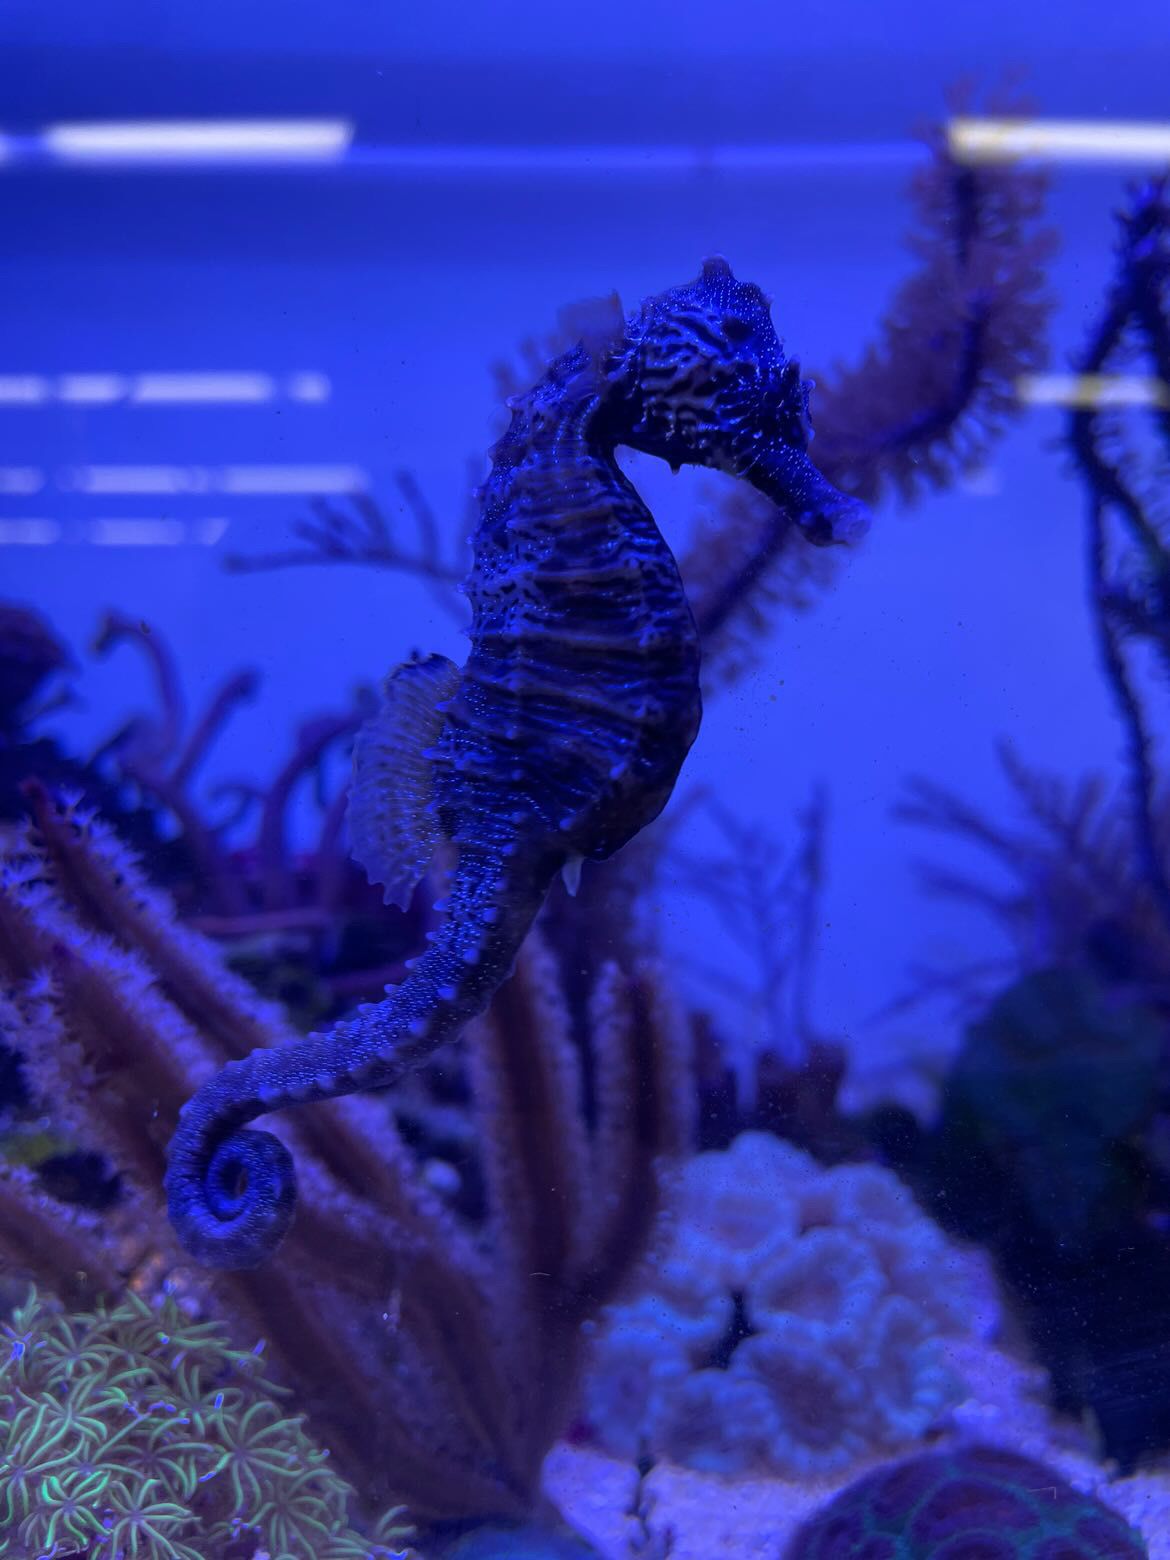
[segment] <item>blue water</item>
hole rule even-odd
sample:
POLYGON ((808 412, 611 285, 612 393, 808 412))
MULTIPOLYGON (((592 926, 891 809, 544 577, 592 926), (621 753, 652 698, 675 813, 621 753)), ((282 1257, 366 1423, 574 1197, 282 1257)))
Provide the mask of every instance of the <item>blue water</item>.
MULTIPOLYGON (((552 9, 527 3, 287 7, 9 0, 0 12, 0 223, 4 236, 0 395, 0 597, 35 608, 76 657, 72 700, 37 717, 34 731, 81 759, 151 704, 150 668, 129 645, 97 658, 91 646, 106 611, 146 625, 171 647, 190 711, 244 667, 260 680, 201 762, 191 793, 217 818, 216 786, 270 787, 304 721, 340 709, 413 652, 465 657, 460 603, 407 571, 331 564, 229 574, 223 560, 287 550, 314 497, 369 493, 412 546, 415 522, 396 475, 407 472, 433 512, 444 559, 464 567, 467 498, 507 420, 491 370, 552 330, 561 306, 617 291, 626 307, 692 277, 712 252, 766 290, 785 347, 814 379, 859 359, 912 266, 908 186, 927 161, 917 130, 948 117, 947 92, 961 76, 992 92, 1012 72, 1038 120, 1145 127, 1154 149, 1046 160, 1047 372, 1069 374, 1088 344, 1117 274, 1115 212, 1133 183, 1170 163, 1170 11, 1151 0, 1102 6, 838 2, 806 13, 736 0, 717 8, 655 3, 552 9), (263 121, 323 123, 332 148, 318 155, 78 158, 55 126, 263 121)), ((1145 870, 1125 821, 1128 728, 1102 659, 1086 578, 1085 488, 1068 451, 1068 406, 1035 404, 1017 382, 987 451, 910 507, 889 496, 875 506, 871 531, 808 612, 770 612, 742 678, 709 690, 703 724, 663 823, 672 840, 644 906, 672 998, 708 1015, 750 1113, 761 1052, 805 1059, 813 1034, 840 1046, 847 1067, 839 1111, 908 1106, 922 1125, 800 1143, 826 1161, 867 1159, 912 1183, 923 1209, 990 1257, 1002 1289, 996 1344, 1036 1364, 1023 1256, 1002 1233, 1007 1208, 1079 1157, 1105 1167, 1074 1185, 1106 1230, 1136 1229, 1152 1250, 1118 1285, 1117 1305, 1150 1324, 1093 1402, 1084 1466, 1169 1468, 1166 1415, 1139 1410, 1143 1359, 1160 1394, 1170 1336, 1141 1298, 1164 1264, 1166 979, 1129 968, 1130 942, 1109 966, 1104 1006, 1136 1002, 1163 1038, 1118 1110, 996 1121, 1008 1153, 984 1225, 949 1182, 945 1078, 971 1024, 1025 972, 1001 918, 923 889, 922 858, 958 873, 989 859, 953 838, 932 839, 893 817, 913 775, 953 790, 1004 829, 1022 816, 996 746, 1071 784, 1093 773, 1122 798, 1113 854, 1145 870), (748 869, 796 853, 811 796, 825 798, 824 862, 797 1035, 776 946, 792 935, 778 894, 748 869), (891 1013, 924 966, 945 970, 999 960, 971 1006, 956 1007, 953 988, 891 1013), (943 1121, 936 1158, 905 1163, 903 1134, 943 1121)), ((728 481, 629 455, 622 463, 677 552, 718 520, 728 481)), ((1166 773, 1165 665, 1139 654, 1133 684, 1146 715, 1155 802, 1166 773)), ((728 1287, 720 1371, 736 1350, 755 1269, 728 1287)), ((289 806, 290 848, 312 845, 321 815, 304 779, 289 806)), ((1031 1055, 1017 1082, 1024 1103, 1066 1098, 1031 1055)), ((1135 355, 1112 364, 1168 395, 1164 363, 1135 355)), ((1075 1002, 1073 1057, 1093 1051, 1103 1032, 1075 1002)), ((1154 467, 1147 512, 1166 540, 1165 464, 1154 467)), ((433 1184, 447 1187, 477 1151, 445 1146, 433 1184)), ((575 1400, 561 1417, 587 1449, 602 1447, 575 1400)), ((1074 1102, 1105 1088, 1092 1063, 1067 1086, 1074 1102)), ((344 781, 346 753, 331 749, 322 783, 331 796, 344 781)), ((937 1431, 923 1419, 897 1451, 913 1450, 937 1431)), ((1102 973, 1061 944, 1062 968, 1102 973)), ((1017 1099, 998 1074, 971 1087, 1017 1099)), ((724 1148, 716 1126, 691 1150, 724 1148)))

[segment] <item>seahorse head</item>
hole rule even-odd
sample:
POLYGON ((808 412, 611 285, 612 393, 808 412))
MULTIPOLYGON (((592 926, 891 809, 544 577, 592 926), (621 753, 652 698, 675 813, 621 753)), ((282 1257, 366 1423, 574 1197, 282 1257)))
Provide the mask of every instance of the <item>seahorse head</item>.
POLYGON ((790 509, 811 540, 821 543, 851 540, 867 523, 863 508, 832 488, 809 463, 807 452, 812 432, 809 414, 810 382, 801 379, 799 364, 786 356, 771 319, 767 298, 756 285, 737 281, 726 261, 718 257, 706 260, 696 281, 649 298, 627 323, 624 348, 610 363, 610 377, 620 380, 624 393, 615 398, 620 441, 667 460, 674 467, 693 464, 721 469, 749 481, 776 502, 790 509))

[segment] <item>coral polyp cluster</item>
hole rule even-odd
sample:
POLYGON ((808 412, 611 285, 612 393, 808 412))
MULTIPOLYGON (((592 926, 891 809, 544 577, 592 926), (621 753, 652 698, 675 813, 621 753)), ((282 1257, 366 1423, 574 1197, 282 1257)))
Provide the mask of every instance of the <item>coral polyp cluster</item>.
POLYGON ((214 1560, 245 1540, 247 1555, 263 1551, 273 1560, 371 1560, 403 1554, 392 1512, 382 1521, 378 1542, 355 1531, 349 1521, 352 1491, 306 1432, 303 1417, 289 1413, 266 1378, 260 1352, 235 1349, 219 1324, 190 1320, 170 1296, 157 1309, 133 1294, 112 1307, 72 1314, 32 1292, 3 1326, 0 1365, 0 1552, 13 1560, 137 1556, 144 1560, 214 1560))
POLYGON ((608 1309, 595 1344, 585 1395, 586 1422, 605 1448, 625 1456, 644 1452, 708 1472, 770 1471, 788 1477, 818 1476, 846 1469, 865 1456, 901 1449, 937 1424, 964 1389, 946 1359, 946 1340, 990 1333, 996 1318, 993 1291, 978 1260, 948 1243, 891 1173, 870 1164, 823 1169, 812 1157, 768 1134, 743 1133, 726 1152, 701 1154, 682 1168, 675 1183, 667 1230, 640 1294, 608 1309))

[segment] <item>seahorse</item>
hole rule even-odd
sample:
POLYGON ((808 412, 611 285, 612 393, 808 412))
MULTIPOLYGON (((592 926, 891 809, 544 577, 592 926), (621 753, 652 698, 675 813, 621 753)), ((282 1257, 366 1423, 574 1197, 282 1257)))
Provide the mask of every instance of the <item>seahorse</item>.
POLYGON ((189 1252, 207 1265, 246 1269, 268 1258, 286 1234, 296 1205, 292 1155, 274 1134, 247 1127, 256 1117, 288 1106, 391 1085, 465 1027, 503 982, 558 872, 572 888, 582 861, 609 858, 664 808, 700 725, 700 644, 674 558, 646 506, 614 458, 621 446, 742 476, 788 512, 816 545, 851 540, 866 524, 863 508, 831 486, 809 461, 809 386, 781 348, 764 295, 718 258, 706 261, 696 282, 651 297, 627 318, 616 299, 581 316, 581 338, 530 391, 512 401, 510 426, 492 450, 466 591, 471 604, 470 651, 462 668, 438 654, 411 661, 388 676, 381 708, 356 740, 349 821, 354 855, 391 902, 404 907, 442 840, 453 846, 454 863, 438 928, 401 983, 326 1032, 230 1062, 184 1106, 170 1149, 166 1182, 171 1220, 189 1252))

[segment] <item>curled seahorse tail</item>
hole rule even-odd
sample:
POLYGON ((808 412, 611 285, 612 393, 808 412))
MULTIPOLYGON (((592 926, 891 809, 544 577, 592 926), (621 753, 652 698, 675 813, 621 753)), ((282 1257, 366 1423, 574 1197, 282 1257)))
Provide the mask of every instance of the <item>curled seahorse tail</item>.
POLYGON ((296 1206, 296 1178, 291 1154, 273 1134, 246 1128, 249 1121, 268 1112, 393 1085, 485 1009, 499 983, 507 977, 555 872, 563 865, 564 854, 534 862, 472 853, 453 872, 447 916, 430 946, 398 986, 389 987, 384 1001, 366 1005, 328 1031, 230 1063, 201 1089, 184 1108, 171 1145, 166 1181, 170 1218, 185 1247, 201 1263, 227 1269, 251 1268, 271 1256, 288 1231, 296 1206), (505 868, 522 866, 513 877, 505 868))
POLYGON ((256 1266, 280 1245, 291 1223, 296 1203, 295 1162, 285 1145, 270 1132, 225 1126, 239 1111, 239 1076, 227 1067, 186 1104, 170 1149, 166 1185, 169 1217, 184 1246, 197 1261, 220 1269, 244 1269, 256 1266))

